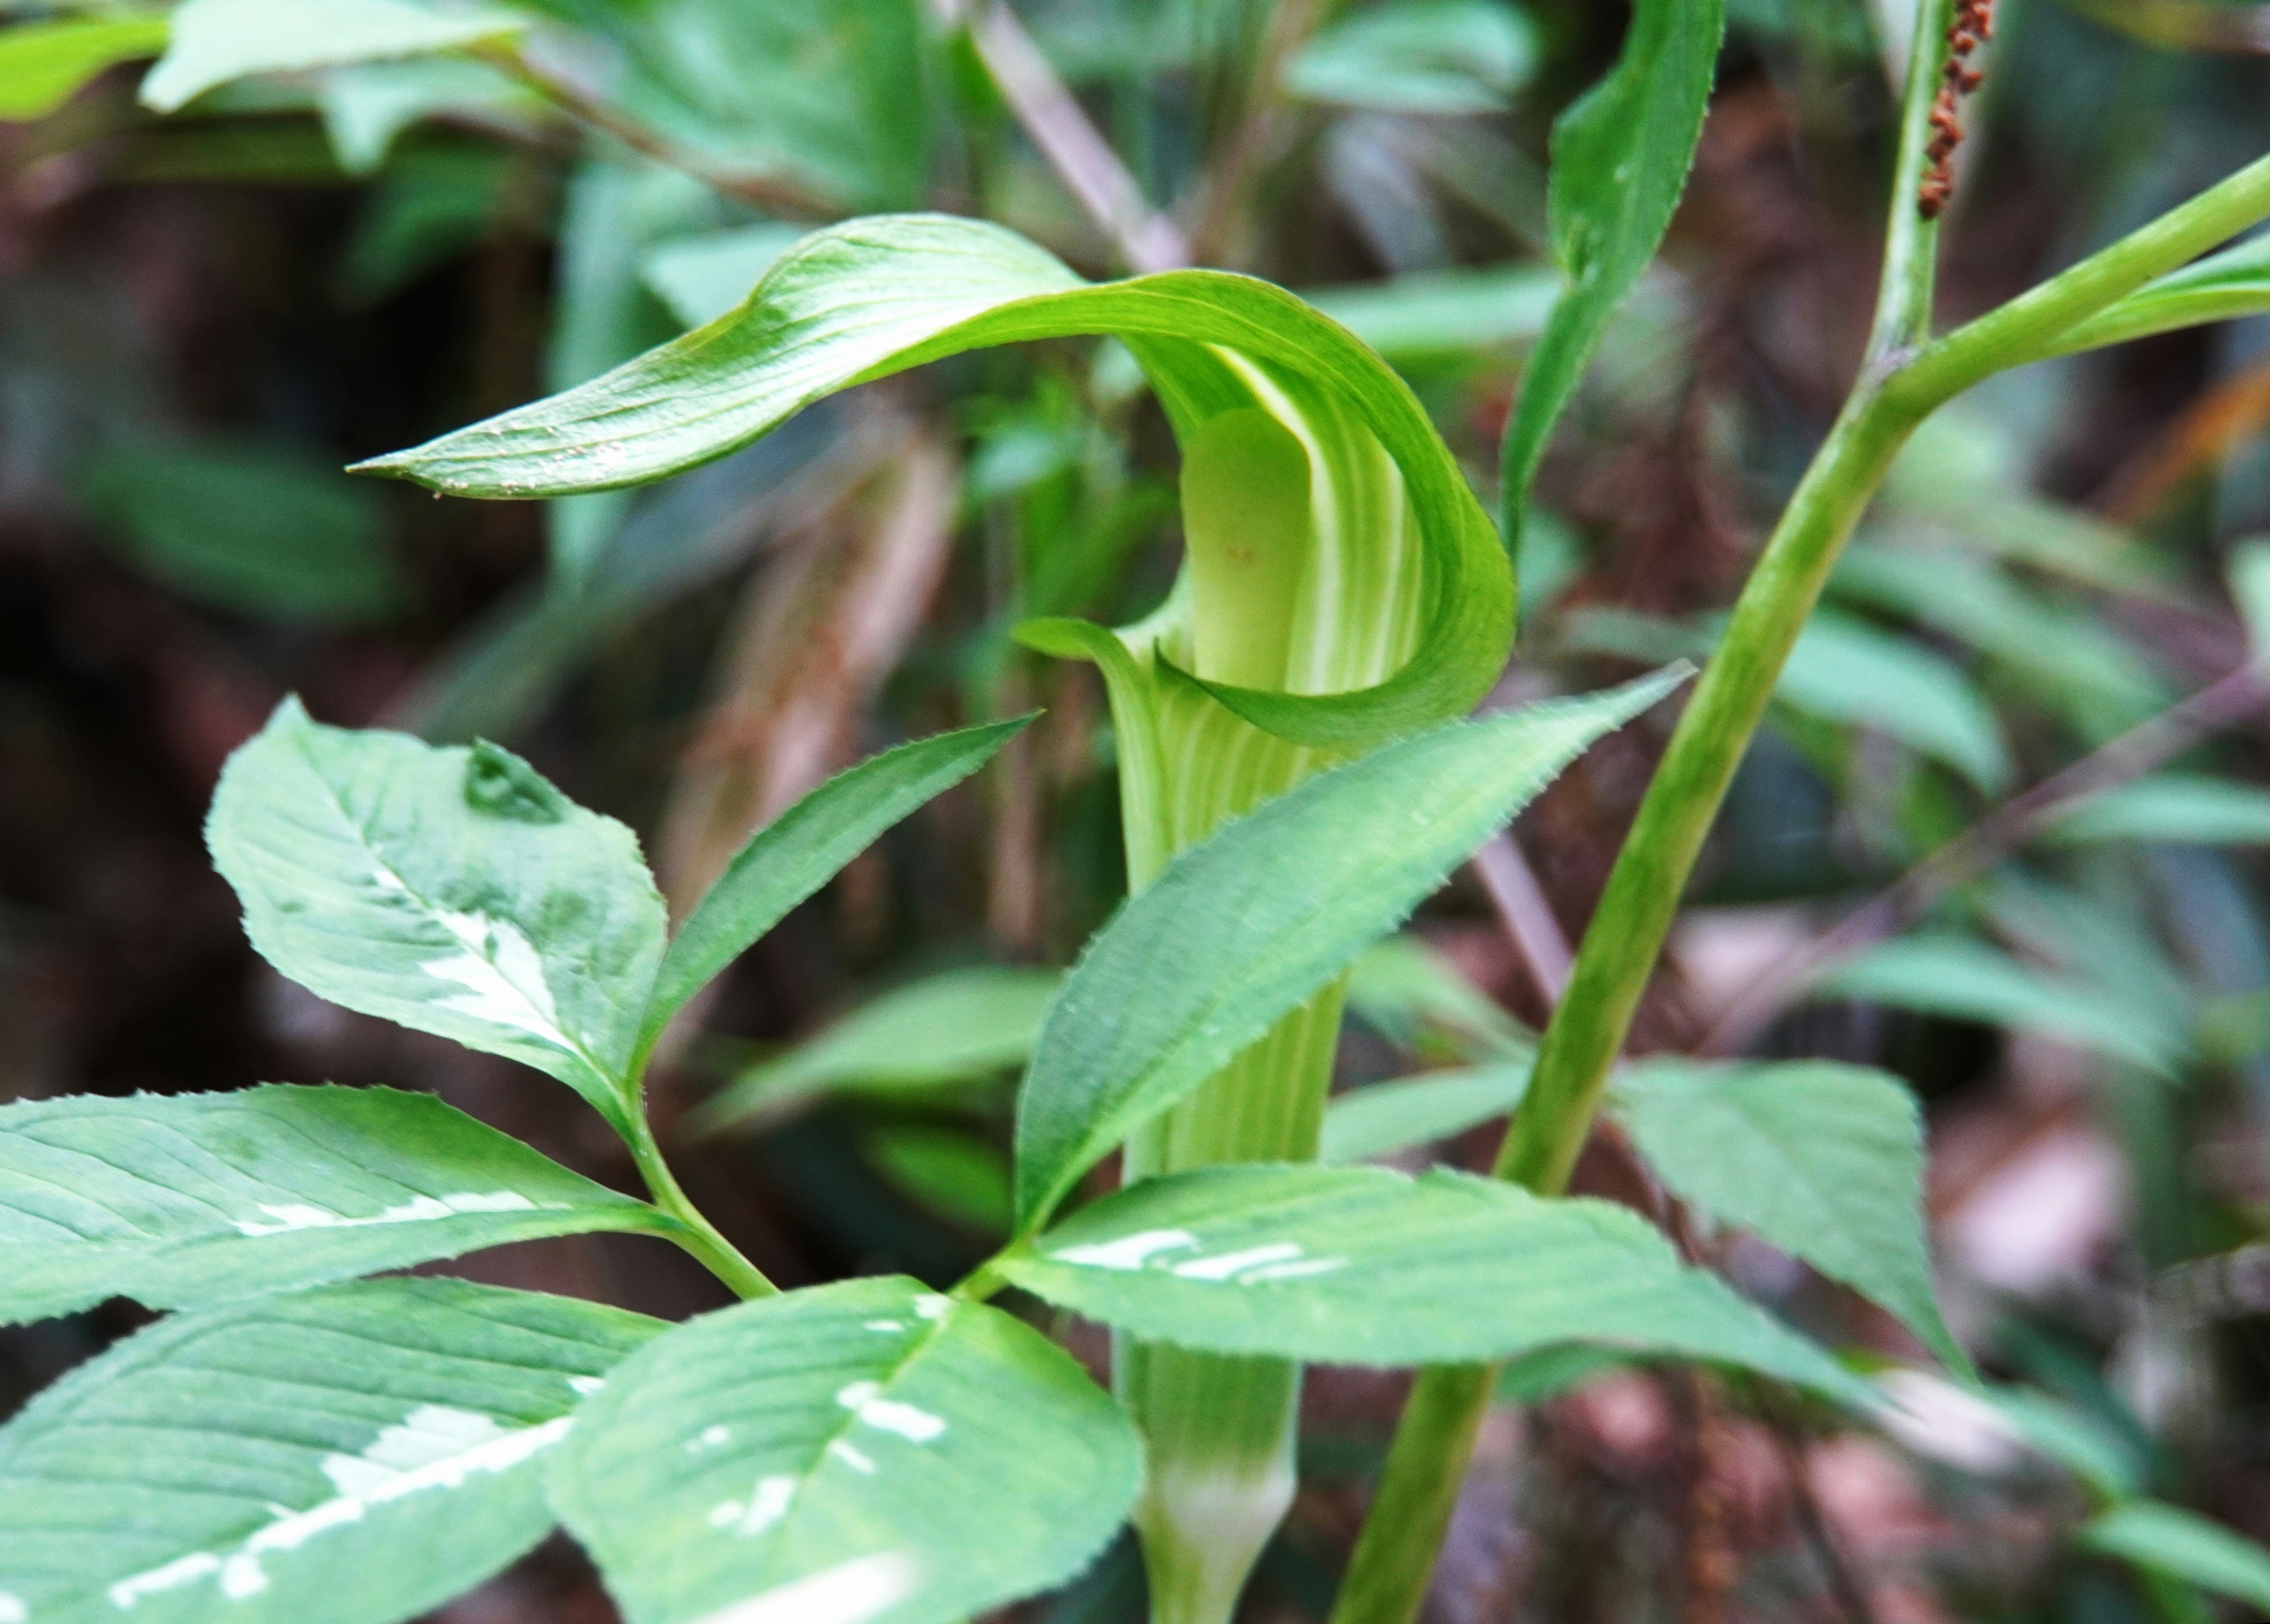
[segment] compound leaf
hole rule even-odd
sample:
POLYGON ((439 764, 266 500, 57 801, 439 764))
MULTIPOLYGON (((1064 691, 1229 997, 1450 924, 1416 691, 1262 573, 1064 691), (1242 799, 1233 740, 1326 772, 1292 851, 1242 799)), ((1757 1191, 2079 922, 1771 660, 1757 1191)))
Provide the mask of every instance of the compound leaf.
POLYGON ((0 1246, 11 1261, 0 1282, 0 1322, 26 1321, 81 1309, 118 1294, 159 1308, 177 1308, 342 1279, 513 1242, 601 1229, 673 1235, 677 1224, 654 1208, 587 1180, 429 1095, 382 1089, 271 1086, 216 1094, 119 1099, 74 1097, 0 1106, 0 1246))
POLYGON ((523 1061, 572 1086, 620 1129, 634 1110, 629 1078, 644 1013, 664 946, 664 908, 627 827, 575 805, 518 758, 493 745, 437 748, 400 733, 340 730, 313 723, 295 699, 281 705, 263 730, 231 757, 215 795, 205 832, 216 865, 239 894, 252 943, 282 973, 336 1004, 523 1061))
POLYGON ((1127 1419, 1066 1353, 1000 1310, 934 1295, 913 1280, 886 1277, 794 1292, 700 1318, 657 1339, 614 1374, 553 1465, 553 1502, 594 1556, 630 1624, 806 1624, 814 1620, 952 1624, 1071 1577, 1097 1555, 1120 1524, 1141 1479, 1140 1449, 1127 1419))
POLYGON ((453 1281, 399 1279, 271 1297, 167 1320, 134 1337, 37 1397, 0 1435, 0 1615, 56 1624, 394 1624, 446 1601, 513 1561, 550 1530, 540 1462, 568 1435, 575 1409, 619 1361, 662 1328, 655 1322, 602 1306, 453 1281))
POLYGON ((1042 1223, 1079 1175, 1147 1119, 1180 1100, 1318 990, 1434 890, 1449 872, 1589 745, 1663 697, 1677 678, 1660 675, 1584 699, 1544 704, 1418 734, 1311 780, 1180 855, 1091 941, 1043 1026, 1020 1095, 1017 1138, 1019 1221, 1027 1233, 1042 1223))
POLYGON ((1594 1200, 1543 1200, 1510 1184, 1437 1170, 1415 1180, 1383 1169, 1252 1166, 1207 1169, 1146 1180, 1092 1205, 994 1264, 1010 1281, 1048 1300, 1140 1337, 1205 1351, 1380 1366, 1495 1361, 1562 1342, 1596 1344, 1743 1366, 1860 1404, 1874 1403, 1870 1390, 1819 1348, 1779 1325, 1710 1275, 1683 1267, 1664 1238, 1633 1212, 1594 1200))
POLYGON ((1925 1147, 1914 1098, 1899 1080, 1881 1072, 1825 1062, 1723 1066, 1662 1058, 1634 1064, 1614 1084, 1614 1109, 1647 1159, 1671 1190, 1724 1222, 1745 1227, 1889 1309, 1952 1368, 1968 1372, 1967 1359, 1943 1324, 1933 1291, 1921 1211, 1925 1147))

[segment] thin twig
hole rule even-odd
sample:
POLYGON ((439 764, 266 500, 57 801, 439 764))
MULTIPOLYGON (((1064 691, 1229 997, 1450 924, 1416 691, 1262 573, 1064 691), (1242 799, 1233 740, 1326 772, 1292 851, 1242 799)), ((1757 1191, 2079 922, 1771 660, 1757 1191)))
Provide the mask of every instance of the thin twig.
POLYGON ((1850 1624, 1877 1624, 1877 1617, 1868 1591, 1832 1530, 1814 1486, 1801 1445, 1780 1416, 1768 1417, 1767 1429, 1775 1444, 1791 1487, 1792 1503, 1800 1531, 1828 1580, 1829 1586, 1850 1624))
POLYGON ((1502 925, 1548 1009, 1557 1003, 1567 985, 1573 964, 1573 950, 1532 868, 1510 832, 1502 831, 1475 854, 1473 867, 1499 917, 1502 925))
POLYGON ((1828 933, 1784 955, 1752 983, 1697 1046, 1701 1055, 1739 1053, 1821 969, 1900 929, 1938 899, 1987 870, 2044 826, 2085 800, 2155 770, 2209 737, 2242 721, 2270 699, 2270 668, 2251 662, 2133 728, 2002 805, 1850 914, 1828 933))
POLYGON ((983 0, 967 7, 961 0, 933 0, 946 23, 965 26, 973 48, 1028 138, 1092 220, 1109 237, 1130 269, 1144 274, 1188 266, 1192 261, 1190 245, 1175 222, 1152 208, 1137 181, 1094 126, 1005 0, 983 0))
POLYGON ((506 45, 477 46, 470 53, 575 119, 655 161, 690 175, 725 195, 773 215, 817 221, 833 220, 846 212, 842 206, 783 178, 723 168, 676 144, 530 61, 518 48, 506 45))

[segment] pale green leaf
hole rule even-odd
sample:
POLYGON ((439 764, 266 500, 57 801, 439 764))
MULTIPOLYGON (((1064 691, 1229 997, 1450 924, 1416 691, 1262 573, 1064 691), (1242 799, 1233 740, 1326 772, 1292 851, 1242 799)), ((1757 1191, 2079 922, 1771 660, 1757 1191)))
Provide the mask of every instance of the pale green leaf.
POLYGON ((0 1616, 57 1624, 393 1624, 435 1607, 508 1565, 551 1529, 541 1465, 568 1435, 576 1408, 623 1357, 663 1328, 655 1322, 597 1305, 450 1281, 402 1279, 271 1297, 168 1320, 133 1338, 41 1394, 0 1432, 0 1616))
POLYGON ((1526 1064, 1517 1066, 1487 1066, 1436 1072, 1369 1085, 1339 1094, 1331 1101, 1324 1119, 1319 1160, 1330 1165, 1371 1160, 1443 1139, 1510 1112, 1526 1092, 1531 1071, 1526 1064))
POLYGON ((386 1271, 508 1242, 600 1229, 673 1235, 677 1224, 654 1208, 587 1180, 429 1095, 389 1090, 272 1086, 216 1094, 112 1098, 77 1096, 0 1107, 0 1249, 11 1260, 0 1285, 0 1322, 29 1320, 87 1308, 115 1294, 161 1308, 182 1307, 386 1271))
MULTIPOLYGON (((738 310, 581 388, 363 466, 456 494, 492 497, 552 496, 646 483, 726 454, 835 390, 979 346, 1104 332, 1128 338, 1168 402, 1178 435, 1258 402, 1291 415, 1309 435, 1302 449, 1344 481, 1356 481, 1390 532, 1401 508, 1412 530, 1421 607, 1416 652, 1392 677, 1354 691, 1289 693, 1221 686, 1210 691, 1249 722, 1302 743, 1349 749, 1465 712, 1496 679, 1512 629, 1511 573, 1462 473, 1406 385, 1348 332, 1283 291, 1246 278, 1193 270, 1090 286, 1041 249, 997 226, 932 215, 861 219, 812 234, 781 256, 738 310)), ((1386 568, 1380 537, 1369 531, 1344 541, 1376 575, 1386 568)), ((1347 613, 1335 600, 1319 612, 1347 613)))
POLYGON ((1665 1058, 1637 1063, 1617 1078, 1613 1093, 1616 1115, 1668 1188, 1722 1222, 1744 1227, 1889 1309, 1952 1368, 1968 1371, 1968 1359, 1945 1327, 1934 1294, 1922 1213, 1924 1150, 1920 1115, 1905 1085, 1885 1072, 1828 1062, 1720 1065, 1665 1058))
POLYGON ((1812 996, 1870 1003, 2042 1034, 2097 1049, 2153 1071, 2170 1072, 2179 1058, 2166 1034, 2093 983, 2024 965, 1982 942, 1955 936, 1923 935, 1881 944, 1813 983, 1812 996))
POLYGON ((1740 1298, 1714 1276, 1682 1266, 1666 1241, 1635 1212, 1601 1201, 1540 1198, 1506 1183, 1437 1170, 1414 1180, 1384 1169, 1254 1166, 1205 1169, 1146 1180, 1089 1206, 993 1265, 1010 1281, 1053 1302, 1145 1339, 1207 1351, 1372 1366, 1491 1361, 1558 1343, 1582 1342, 1744 1366, 1864 1405, 1873 1394, 1825 1353, 1740 1298))
POLYGON ((642 1034, 649 1043, 690 998, 797 906, 816 892, 888 828, 980 768, 1032 719, 1027 716, 938 735, 887 751, 826 781, 751 837, 693 910, 668 950, 656 983, 642 1034))
POLYGON ((2158 1502, 2142 1500, 2115 1507, 2083 1527, 2075 1538, 2081 1546, 2239 1601, 2256 1610, 2270 1610, 2270 1550, 2194 1512, 2158 1502))
POLYGON ((619 1127, 630 1119, 632 1063, 664 942, 664 908, 627 827, 576 806, 516 757, 493 746, 434 748, 399 733, 338 730, 312 723, 295 699, 280 706, 263 731, 233 755, 215 794, 206 833, 216 865, 239 894, 253 945, 285 975, 344 1006, 521 1060, 571 1085, 619 1127))
POLYGON ((90 81, 116 64, 163 51, 171 29, 165 14, 130 12, 16 24, 0 33, 0 121, 32 120, 54 111, 90 81))
POLYGON ((1020 1224, 1029 1229, 1043 1221, 1080 1175, 1145 1122, 1183 1097, 1322 988, 1436 888, 1450 871, 1591 743, 1660 699, 1679 678, 1667 674, 1586 698, 1530 707, 1412 737, 1308 782, 1179 856, 1090 943, 1043 1027, 1020 1094, 1017 1140, 1020 1224))
POLYGON ((1464 1058, 1525 1059, 1534 1052, 1535 1037, 1457 969, 1441 953, 1413 935, 1401 934, 1381 940, 1365 950, 1349 968, 1347 1007, 1387 1039, 1409 1049, 1443 1047, 1464 1058))
POLYGON ((953 1624, 1072 1577, 1098 1554, 1121 1522, 1141 1479, 1140 1448, 1124 1415, 1067 1354, 1000 1310, 935 1295, 908 1279, 873 1279, 797 1292, 704 1316, 657 1340, 616 1371, 553 1465, 553 1502, 594 1557, 630 1624, 953 1624))
POLYGON ((1466 268, 1407 273, 1387 282, 1314 290, 1305 295, 1317 308, 1389 359, 1402 361, 1469 354, 1478 350, 1523 345, 1534 341, 1544 327, 1559 293, 1560 276, 1551 269, 1524 264, 1481 270, 1466 268))
POLYGON ((350 175, 372 175, 382 168, 399 136, 414 125, 438 115, 517 127, 528 123, 542 108, 532 92, 521 87, 488 64, 461 57, 439 57, 355 64, 325 72, 317 97, 317 109, 341 169, 350 175))
POLYGON ((158 112, 172 112, 208 90, 250 75, 304 70, 431 54, 508 38, 527 27, 525 18, 501 9, 445 9, 404 0, 325 0, 318 6, 298 0, 187 0, 174 14, 170 47, 143 83, 140 99, 158 112))
POLYGON ((696 1121, 706 1131, 777 1112, 796 1102, 845 1089, 896 1093, 980 1079, 1018 1066, 1028 1057, 1045 1014, 1063 983, 1057 972, 983 966, 931 975, 873 998, 788 1053, 750 1068, 701 1108, 696 1121))
POLYGON ((1564 113, 1553 130, 1549 222, 1554 251, 1568 285, 1531 358, 1505 437, 1502 475, 1504 529, 1509 543, 1517 542, 1537 470, 1554 426, 1569 401, 1618 305, 1641 278, 1670 225, 1692 165, 1713 83, 1725 20, 1725 0, 1638 0, 1621 57, 1610 74, 1564 113))
POLYGON ((2034 359, 2081 352, 2181 329, 2270 312, 2270 234, 2264 233, 2139 288, 2040 348, 2034 359))
POLYGON ((655 244, 644 256, 642 274, 647 285, 687 328, 703 326, 735 310, 746 300, 759 281, 787 249, 806 234, 806 227, 772 222, 674 239, 655 244))
POLYGON ((2258 538, 2237 544, 2231 549, 2227 567, 2228 585, 2246 631, 2251 659, 2259 663, 2270 659, 2270 539, 2258 538))
POLYGON ((2094 795, 2054 816, 2039 838, 2059 844, 2133 842, 2162 844, 2230 845, 2270 845, 2270 789, 2208 776, 2171 773, 2151 776, 2094 795))
POLYGON ((865 1153, 886 1179, 920 1205, 970 1229, 991 1235, 1005 1234, 1014 1219, 1011 1161, 1005 1152, 991 1140, 964 1129, 906 1122, 880 1128, 865 1137, 865 1153))
POLYGON ((1285 68, 1284 86, 1301 99, 1335 106, 1425 115, 1472 115, 1502 111, 1536 70, 1537 47, 1530 18, 1503 0, 1388 0, 1387 4, 1367 7, 1318 33, 1294 54, 1285 68))
POLYGON ((220 608, 274 619, 358 624, 382 619, 399 609, 405 596, 398 568, 385 545, 382 515, 370 492, 319 461, 262 447, 222 441, 179 444, 128 442, 107 446, 89 459, 78 479, 81 493, 111 538, 152 576, 180 591, 220 608))
POLYGON ((1798 709, 1834 723, 1871 729, 1958 770, 1981 790, 1992 795, 2007 787, 2012 766, 1996 715, 1958 667, 1923 647, 1831 612, 1820 612, 1806 624, 1776 686, 1777 698, 1798 709))

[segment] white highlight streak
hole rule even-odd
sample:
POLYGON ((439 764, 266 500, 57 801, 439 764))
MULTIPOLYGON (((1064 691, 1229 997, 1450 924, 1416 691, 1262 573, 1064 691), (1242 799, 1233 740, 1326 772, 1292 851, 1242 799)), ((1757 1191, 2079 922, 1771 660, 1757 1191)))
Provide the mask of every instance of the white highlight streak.
POLYGON ((436 1220, 466 1213, 538 1211, 538 1205, 518 1192, 506 1190, 489 1192, 461 1192, 435 1197, 422 1195, 371 1216, 350 1218, 320 1207, 300 1204, 261 1205, 260 1210, 274 1221, 237 1220, 234 1227, 243 1235, 255 1237, 309 1229, 367 1227, 436 1220))
POLYGON ((220 1570, 220 1559, 208 1553, 197 1553, 111 1585, 107 1593, 115 1608, 130 1611, 145 1595, 154 1594, 174 1589, 220 1570))
POLYGON ((1300 1258, 1303 1250, 1298 1243, 1280 1242, 1261 1245, 1210 1257, 1196 1259, 1175 1266, 1171 1272, 1179 1278, 1209 1281, 1225 1281, 1244 1271, 1300 1258))
POLYGON ((1196 1237, 1183 1229, 1163 1229, 1139 1232, 1109 1242, 1065 1249, 1048 1254, 1051 1260, 1078 1265, 1119 1271, 1136 1271, 1144 1268, 1154 1255, 1196 1245, 1196 1237))
POLYGON ((27 1624, 29 1611, 26 1602, 11 1593, 0 1591, 0 1624, 27 1624))
POLYGON ((918 1444, 932 1442, 947 1429, 946 1420, 916 1406, 881 1398, 879 1383, 861 1381, 846 1386, 837 1395, 838 1405, 852 1413, 866 1425, 897 1435, 918 1444))
POLYGON ((837 1439, 827 1444, 827 1452, 854 1470, 864 1475, 873 1475, 877 1470, 873 1460, 855 1446, 842 1439, 837 1439))
POLYGON ((922 1568, 906 1552, 886 1552, 835 1565, 797 1581, 775 1588, 704 1616, 694 1624, 866 1624, 910 1598, 918 1588, 922 1568))
POLYGON ((569 1387, 581 1397, 588 1398, 595 1396, 605 1390, 607 1384, 606 1379, 600 1376, 585 1375, 570 1376, 568 1380, 569 1387))
POLYGON ((439 1000, 441 1006, 531 1034, 572 1053, 575 1046, 562 1031, 556 1006, 544 973, 540 955, 526 934, 509 920, 493 920, 482 914, 436 909, 434 916, 464 945, 458 953, 423 962, 421 968, 430 975, 468 989, 466 992, 439 1000))

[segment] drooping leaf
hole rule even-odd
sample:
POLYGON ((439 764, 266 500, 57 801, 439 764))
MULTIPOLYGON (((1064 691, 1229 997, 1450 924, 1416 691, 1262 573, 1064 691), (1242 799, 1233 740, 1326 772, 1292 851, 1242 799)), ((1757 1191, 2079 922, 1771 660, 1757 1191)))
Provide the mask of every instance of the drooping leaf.
POLYGON ((1304 100, 1340 107, 1428 115, 1468 115, 1500 112, 1534 74, 1538 55, 1533 26, 1527 16, 1502 0, 1395 0, 1366 9, 1321 32, 1295 53, 1285 68, 1285 88, 1304 100))
POLYGON ((1956 936, 1926 934, 1881 944, 1837 968, 1813 983, 1813 996, 1871 1003, 2043 1034, 2090 1047, 2153 1071, 2170 1072, 2179 1057, 2167 1033, 2096 984, 2029 967, 1981 942, 1956 936))
POLYGON ((1589 745, 1667 693, 1676 677, 1657 676, 1606 693, 1529 708, 1416 735, 1306 782, 1180 856, 1089 944, 1043 1027, 1020 1094, 1017 1146, 1020 1224, 1028 1231, 1043 1221, 1079 1175, 1142 1123, 1184 1096, 1316 992, 1441 884, 1447 873, 1589 745))
POLYGON ((2162 844, 2270 845, 2270 790, 2206 775, 2169 773, 2153 775, 2096 795, 2056 816, 2039 838, 2059 844, 2132 842, 2162 844))
POLYGON ((445 1602, 510 1563, 550 1530, 541 1465, 568 1435, 575 1412, 611 1368, 663 1326, 597 1304, 442 1280, 400 1279, 276 1296, 170 1319, 137 1335, 40 1395, 0 1433, 0 1613, 52 1624, 393 1624, 445 1602))
POLYGON ((0 1279, 0 1323, 76 1311, 117 1294, 158 1308, 184 1307, 389 1270, 508 1242, 599 1229, 673 1235, 677 1224, 654 1208, 582 1178, 429 1095, 388 1090, 272 1086, 216 1094, 119 1099, 70 1097, 0 1107, 0 1247, 10 1261, 0 1279))
POLYGON ((164 49, 170 30, 168 19, 162 12, 127 12, 17 24, 0 33, 0 121, 32 120, 53 112, 93 78, 119 63, 154 55, 164 49))
POLYGON ((1032 719, 1027 716, 938 735, 886 752, 825 782, 750 838, 693 911, 670 946, 657 976, 642 1035, 649 1042, 686 1001, 801 902, 810 897, 888 828, 980 768, 1032 719))
POLYGON ((2083 1527, 2075 1538, 2081 1546, 2237 1600, 2255 1610, 2270 1610, 2270 1550, 2194 1512, 2155 1501, 2140 1500, 2115 1507, 2083 1527))
POLYGON ((382 169, 400 135, 418 123, 442 115, 517 128, 529 122, 542 108, 535 95, 484 63, 455 56, 360 63, 334 69, 324 74, 317 99, 318 112, 341 170, 352 176, 374 175, 382 169))
POLYGON ((108 446, 91 458, 79 476, 80 493, 122 551, 164 583, 218 607, 273 619, 361 624, 382 619, 400 609, 404 595, 399 571, 385 545, 382 516, 367 491, 315 460, 228 442, 178 444, 127 442, 108 446))
POLYGON ((2043 346, 2036 359, 2082 352, 2185 328, 2241 318, 2270 311, 2270 234, 2259 234, 2162 278, 2131 293, 2043 346))
POLYGON ((1528 363, 1505 440, 1502 471, 1504 530, 1509 545, 1517 542, 1533 480, 1553 427, 1569 401, 1618 305, 1642 277, 1670 225, 1697 148, 1725 25, 1725 0, 1639 0, 1620 60, 1606 78, 1567 110, 1554 128, 1550 182, 1550 229, 1554 252, 1568 285, 1528 363))
POLYGON ((1531 1068, 1525 1064, 1440 1072, 1369 1085, 1335 1096, 1325 1112, 1319 1159, 1328 1164, 1343 1164, 1370 1160, 1443 1139, 1512 1111, 1527 1090, 1531 1068))
POLYGON ((407 0, 326 0, 315 7, 295 0, 187 0, 173 13, 171 45, 141 85, 141 100, 156 112, 173 112, 205 92, 244 77, 427 55, 511 37, 527 27, 526 19, 502 9, 441 9, 407 0))
POLYGON ((1968 1371, 1967 1357, 1945 1328, 1933 1291, 1922 1216, 1924 1153, 1920 1115, 1905 1085, 1884 1072, 1826 1062, 1727 1066, 1660 1058, 1634 1064, 1616 1079, 1614 1112, 1668 1188, 1721 1221, 1746 1228, 1888 1309, 1955 1370, 1968 1371))
POLYGON ((338 730, 313 723, 294 699, 281 705, 263 730, 231 757, 216 792, 206 830, 215 864, 239 894, 253 945, 285 975, 342 1005, 523 1061, 569 1084, 619 1127, 629 1120, 632 1059, 664 947, 664 909, 629 829, 574 805, 518 758, 493 746, 434 748, 400 733, 338 730))
POLYGON ((630 1624, 735 1620, 744 1624, 953 1624, 1069 1578, 1097 1555, 1120 1524, 1141 1479, 1140 1450, 1127 1420, 1068 1355, 1000 1310, 938 1296, 907 1279, 872 1279, 789 1294, 702 1317, 661 1338, 615 1371, 553 1465, 554 1504, 594 1556, 630 1624))
MULTIPOLYGON (((553 496, 644 483, 712 459, 762 435, 815 400, 842 388, 983 345, 1110 332, 1132 341, 1185 437, 1223 412, 1264 405, 1292 413, 1312 439, 1302 449, 1362 497, 1391 532, 1399 513, 1414 535, 1421 605, 1416 653, 1384 682, 1348 692, 1279 693, 1218 686, 1209 691, 1253 724, 1301 743, 1346 750, 1464 713, 1496 679, 1511 632, 1511 575, 1464 477, 1406 385, 1349 334, 1281 289, 1217 271, 1183 271, 1097 285, 1083 285, 1056 259, 998 226, 938 216, 863 219, 812 234, 780 257, 742 308, 586 386, 363 466, 455 494, 494 497, 553 496)), ((1381 538, 1368 532, 1345 541, 1375 573, 1385 567, 1381 538)), ((1390 584, 1365 577, 1367 592, 1390 584)))
POLYGON ((1591 1200, 1544 1200, 1508 1183, 1437 1170, 1415 1180, 1383 1169, 1250 1166, 1205 1169, 1145 1180, 1082 1211, 993 1265, 1014 1284, 1083 1315, 1149 1339, 1215 1352, 1377 1366, 1495 1361, 1557 1343, 1584 1342, 1741 1365, 1858 1403, 1873 1402, 1867 1389, 1823 1352, 1741 1300, 1715 1277, 1683 1267, 1663 1236, 1629 1210, 1591 1200))
POLYGON ((988 1077, 1024 1063, 1063 980, 1058 973, 1001 967, 984 967, 940 973, 872 999, 789 1053, 750 1068, 701 1108, 697 1121, 707 1131, 775 1113, 796 1102, 835 1090, 864 1089, 894 1093, 988 1077))

